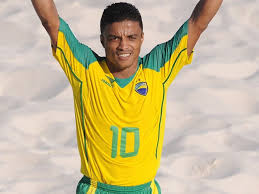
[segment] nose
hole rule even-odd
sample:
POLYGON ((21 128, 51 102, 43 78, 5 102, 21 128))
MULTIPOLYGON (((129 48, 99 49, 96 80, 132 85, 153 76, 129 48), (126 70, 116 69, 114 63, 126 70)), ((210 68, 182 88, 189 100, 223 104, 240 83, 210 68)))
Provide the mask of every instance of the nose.
POLYGON ((121 39, 118 46, 118 50, 127 50, 128 48, 128 43, 127 39, 123 37, 122 39, 121 37, 121 39))

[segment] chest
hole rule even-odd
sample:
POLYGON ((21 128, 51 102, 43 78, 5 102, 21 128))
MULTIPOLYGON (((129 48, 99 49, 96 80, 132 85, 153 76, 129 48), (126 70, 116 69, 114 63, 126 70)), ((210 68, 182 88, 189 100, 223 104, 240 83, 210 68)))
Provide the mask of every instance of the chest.
POLYGON ((96 114, 96 116, 113 117, 119 117, 123 120, 142 120, 148 116, 152 117, 160 112, 163 95, 163 89, 162 85, 160 81, 160 77, 155 73, 151 71, 146 71, 140 68, 136 74, 133 78, 125 87, 121 87, 110 75, 100 70, 98 71, 93 71, 86 75, 87 78, 83 91, 85 102, 86 111, 91 115, 96 114))

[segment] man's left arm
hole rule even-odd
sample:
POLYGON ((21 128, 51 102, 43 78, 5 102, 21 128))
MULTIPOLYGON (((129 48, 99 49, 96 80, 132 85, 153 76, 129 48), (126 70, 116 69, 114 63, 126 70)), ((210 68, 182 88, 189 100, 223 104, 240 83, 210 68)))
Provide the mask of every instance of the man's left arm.
POLYGON ((198 40, 202 32, 205 30, 212 19, 216 14, 220 7, 223 1, 224 0, 200 0, 198 4, 196 6, 189 20, 188 27, 188 37, 187 50, 188 56, 190 56, 192 52, 194 47, 198 40))

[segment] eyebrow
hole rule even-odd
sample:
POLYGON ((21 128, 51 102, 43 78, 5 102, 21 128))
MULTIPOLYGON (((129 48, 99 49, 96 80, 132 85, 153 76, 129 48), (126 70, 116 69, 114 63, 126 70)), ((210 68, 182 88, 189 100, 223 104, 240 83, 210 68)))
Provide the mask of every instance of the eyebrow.
POLYGON ((121 37, 113 34, 109 34, 108 37, 119 37, 117 38, 121 37))
POLYGON ((133 34, 131 35, 127 35, 130 36, 138 36, 138 34, 133 34))
MULTIPOLYGON (((109 39, 111 37, 116 37, 120 38, 122 37, 114 34, 110 34, 108 35, 109 39)), ((126 37, 134 36, 138 36, 138 34, 131 34, 126 37)))

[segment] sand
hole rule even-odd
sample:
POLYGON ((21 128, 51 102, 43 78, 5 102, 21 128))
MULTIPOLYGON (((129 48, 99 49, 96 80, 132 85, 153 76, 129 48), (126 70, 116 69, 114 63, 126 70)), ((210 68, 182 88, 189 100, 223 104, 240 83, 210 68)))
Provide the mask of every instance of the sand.
MULTIPOLYGON (((168 92, 167 115, 163 154, 160 168, 156 177, 162 188, 162 194, 259 194, 259 188, 259 38, 258 34, 259 24, 259 0, 229 0, 224 2, 218 14, 201 37, 195 48, 195 53, 193 63, 183 69, 173 83, 168 92)), ((79 155, 77 148, 72 90, 62 70, 51 54, 49 37, 42 27, 34 11, 30 1, 10 0, 0 0, 0 52, 0 118, 1 124, 0 147, 0 194, 52 194, 75 193, 77 183, 81 177, 79 155)), ((145 38, 141 56, 150 51, 155 45, 170 39, 183 22, 187 20, 198 1, 190 0, 177 1, 173 0, 139 0, 129 1, 135 3, 143 15, 145 38)), ((79 40, 88 45, 100 55, 105 54, 99 40, 99 22, 102 11, 111 1, 98 0, 94 1, 84 0, 73 1, 65 0, 56 0, 59 13, 70 25, 79 40)))

